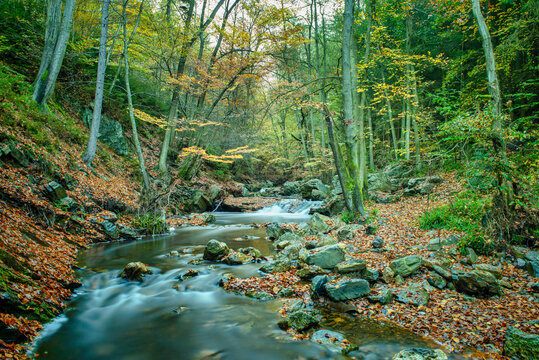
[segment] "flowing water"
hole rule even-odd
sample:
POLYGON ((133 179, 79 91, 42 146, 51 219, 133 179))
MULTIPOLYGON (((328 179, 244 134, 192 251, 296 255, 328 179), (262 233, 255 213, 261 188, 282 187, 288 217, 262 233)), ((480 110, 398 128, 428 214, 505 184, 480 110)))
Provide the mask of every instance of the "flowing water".
MULTIPOLYGON (((48 325, 32 350, 42 359, 77 360, 111 359, 132 360, 164 359, 323 359, 337 357, 319 345, 308 341, 295 341, 277 327, 280 300, 262 302, 245 297, 227 293, 216 284, 223 273, 231 273, 239 277, 259 276, 258 269, 262 264, 233 266, 203 262, 199 265, 188 264, 190 260, 200 257, 208 240, 215 239, 226 242, 232 249, 253 246, 261 250, 264 255, 271 255, 271 243, 265 238, 265 230, 248 224, 274 221, 307 222, 309 207, 318 205, 299 203, 285 202, 254 213, 216 213, 217 223, 211 226, 178 229, 167 235, 150 237, 135 241, 99 244, 81 252, 79 257, 80 275, 83 285, 75 294, 64 314, 48 325), (147 275, 142 283, 126 281, 117 277, 122 268, 130 261, 141 261, 151 266, 154 275, 147 275), (177 277, 192 267, 201 271, 199 276, 180 282, 177 277), (177 257, 167 256, 174 249, 181 254, 177 257)), ((359 353, 366 359, 390 359, 393 354, 404 348, 416 346, 433 347, 426 340, 402 329, 352 317, 348 315, 324 310, 323 328, 339 330, 360 347, 359 353)))

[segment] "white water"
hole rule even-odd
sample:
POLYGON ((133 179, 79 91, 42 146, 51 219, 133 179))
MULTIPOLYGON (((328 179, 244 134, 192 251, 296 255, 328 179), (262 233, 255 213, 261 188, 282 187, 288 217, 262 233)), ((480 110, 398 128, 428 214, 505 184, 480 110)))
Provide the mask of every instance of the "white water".
POLYGON ((288 213, 304 215, 308 215, 311 209, 321 207, 323 202, 321 201, 311 201, 295 199, 283 199, 272 205, 261 209, 255 212, 261 214, 284 214, 288 213))

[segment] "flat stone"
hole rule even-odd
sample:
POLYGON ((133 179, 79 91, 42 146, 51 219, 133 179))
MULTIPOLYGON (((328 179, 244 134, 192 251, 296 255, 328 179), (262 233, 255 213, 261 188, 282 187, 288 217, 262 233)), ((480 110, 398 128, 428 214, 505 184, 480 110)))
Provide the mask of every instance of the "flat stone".
POLYGON ((340 263, 335 267, 335 271, 338 273, 342 274, 358 272, 363 272, 366 268, 366 264, 365 260, 359 259, 352 259, 340 263))
POLYGON ((502 271, 501 267, 488 264, 475 264, 474 267, 475 269, 488 272, 492 274, 497 279, 501 279, 502 275, 502 271))
POLYGON ((423 260, 421 256, 417 255, 410 255, 393 261, 390 264, 391 269, 393 270, 395 274, 404 277, 411 275, 414 272, 423 264, 423 260))
POLYGON ((316 265, 322 268, 327 269, 333 269, 336 265, 345 260, 345 251, 341 245, 329 245, 317 249, 311 250, 306 254, 305 262, 310 265, 316 265))
POLYGON ((254 259, 253 257, 246 254, 236 252, 232 252, 227 255, 223 260, 223 262, 229 265, 239 265, 249 263, 253 261, 254 259))
POLYGON ((502 291, 499 283, 495 277, 491 273, 479 270, 472 270, 467 273, 460 271, 453 272, 453 282, 457 290, 474 296, 487 297, 497 295, 502 295, 502 291))
POLYGON ((318 318, 313 315, 309 312, 301 310, 292 313, 288 318, 288 322, 290 326, 296 330, 300 331, 304 331, 309 329, 319 324, 318 318))
POLYGON ((325 346, 329 350, 334 352, 341 353, 345 354, 358 348, 356 345, 352 344, 345 338, 343 334, 335 331, 325 330, 318 330, 312 334, 310 340, 315 343, 325 346))
POLYGON ((396 301, 407 304, 418 306, 422 305, 425 306, 427 305, 430 297, 428 292, 423 288, 419 286, 411 286, 407 288, 402 290, 401 290, 396 293, 396 301))
POLYGON ((335 301, 340 301, 356 299, 364 296, 370 293, 370 289, 369 284, 366 280, 362 279, 344 279, 334 282, 327 282, 324 286, 328 297, 335 301))

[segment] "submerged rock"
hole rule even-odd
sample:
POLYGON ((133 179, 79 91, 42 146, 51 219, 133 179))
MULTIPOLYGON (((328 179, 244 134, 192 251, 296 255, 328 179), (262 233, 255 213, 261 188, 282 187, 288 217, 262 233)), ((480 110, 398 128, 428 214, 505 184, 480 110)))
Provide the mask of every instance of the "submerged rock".
POLYGON ((340 333, 335 331, 325 330, 318 330, 312 334, 310 340, 313 342, 324 346, 331 351, 345 354, 358 348, 356 344, 352 344, 340 333))
POLYGON ((203 259, 213 261, 219 260, 226 256, 230 251, 228 247, 224 242, 220 242, 212 238, 207 244, 204 250, 203 259))
POLYGON ((227 255, 223 260, 223 262, 229 265, 239 265, 249 263, 253 261, 254 259, 253 257, 245 254, 236 252, 232 252, 227 255))
POLYGON ((304 331, 309 329, 319 324, 319 319, 311 313, 303 310, 299 310, 292 313, 288 318, 288 324, 294 329, 298 331, 304 331))
POLYGON ((412 348, 410 349, 402 350, 393 357, 392 360, 447 360, 448 358, 446 354, 442 350, 438 349, 413 348, 412 348))
POLYGON ((143 275, 148 274, 153 274, 152 270, 148 266, 141 262, 132 262, 127 264, 123 270, 119 275, 119 277, 129 280, 143 281, 143 275))
POLYGON ((285 272, 291 269, 292 264, 290 260, 291 259, 283 258, 279 258, 266 264, 260 268, 260 271, 267 273, 285 272))
POLYGON ((179 279, 183 281, 184 280, 186 280, 190 278, 195 277, 199 275, 199 270, 193 269, 189 269, 183 274, 179 276, 179 279))

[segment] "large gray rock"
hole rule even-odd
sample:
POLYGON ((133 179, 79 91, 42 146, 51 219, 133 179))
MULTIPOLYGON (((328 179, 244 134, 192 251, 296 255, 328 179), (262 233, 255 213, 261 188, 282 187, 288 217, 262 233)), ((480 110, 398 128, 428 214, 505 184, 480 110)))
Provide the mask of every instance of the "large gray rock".
POLYGON ((301 190, 299 182, 293 181, 295 182, 285 182, 282 187, 282 193, 284 196, 288 196, 297 195, 301 194, 301 190))
POLYGON ((405 277, 410 275, 416 271, 423 264, 423 260, 421 256, 417 255, 412 255, 397 259, 390 263, 390 267, 396 275, 401 275, 399 276, 405 277))
POLYGON ((506 340, 504 346, 504 355, 516 359, 524 360, 527 359, 539 359, 539 335, 526 333, 517 328, 510 326, 506 333, 506 340))
POLYGON ((324 346, 331 351, 345 354, 353 350, 357 349, 357 345, 352 344, 345 338, 343 334, 335 331, 325 330, 318 330, 312 334, 310 340, 313 342, 324 346))
POLYGON ((326 292, 325 288, 325 284, 329 281, 329 277, 325 275, 318 275, 313 278, 311 282, 310 289, 310 293, 312 298, 315 299, 325 296, 326 292))
POLYGON ((221 260, 223 258, 230 252, 230 250, 227 245, 223 242, 219 242, 218 240, 212 239, 207 244, 204 250, 203 259, 213 261, 221 260))
POLYGON ((324 286, 328 297, 335 301, 340 301, 356 299, 365 296, 369 294, 370 292, 369 282, 363 279, 344 279, 334 282, 327 282, 324 286))
POLYGON ((103 231, 109 238, 114 239, 118 239, 120 235, 118 228, 113 222, 109 221, 104 221, 100 223, 100 225, 103 231))
POLYGON ((300 185, 301 189, 301 194, 303 198, 311 200, 322 200, 322 198, 326 196, 329 191, 328 187, 324 184, 323 184, 321 180, 317 179, 312 179, 305 182, 300 185))
POLYGON ((294 260, 299 260, 300 256, 300 251, 304 248, 300 245, 302 244, 294 243, 284 248, 276 257, 280 259, 285 258, 293 261, 294 260))
POLYGON ((310 227, 316 232, 321 232, 323 233, 328 231, 330 227, 327 223, 327 221, 330 221, 330 218, 326 216, 322 215, 318 213, 316 213, 311 217, 310 222, 310 227))
POLYGON ((132 262, 127 264, 123 270, 119 275, 119 277, 129 280, 143 281, 143 275, 148 274, 152 274, 152 270, 148 266, 141 262, 132 262))
POLYGON ((478 270, 471 270, 470 272, 454 271, 452 275, 454 285, 457 290, 461 292, 480 297, 487 297, 497 295, 502 295, 502 291, 499 283, 495 277, 489 272, 478 270))
POLYGON ((501 279, 502 275, 502 269, 500 266, 496 266, 489 264, 485 264, 481 263, 483 264, 477 264, 473 267, 477 270, 485 271, 490 273, 497 279, 501 279))
POLYGON ((442 350, 438 349, 413 348, 412 348, 410 349, 402 350, 393 357, 392 360, 447 360, 448 358, 446 354, 442 350))
POLYGON ((323 269, 318 266, 312 265, 308 265, 310 266, 305 266, 297 271, 296 274, 298 276, 302 279, 304 280, 308 280, 314 278, 315 276, 322 275, 329 273, 329 271, 323 269))
POLYGON ((273 261, 269 262, 260 268, 260 272, 261 271, 265 273, 271 273, 284 272, 289 271, 292 266, 290 259, 284 258, 278 258, 273 261))
POLYGON ((284 228, 281 227, 279 223, 273 223, 267 226, 266 233, 267 237, 271 240, 275 240, 278 239, 284 234, 288 232, 291 232, 292 230, 284 228))
POLYGON ((526 269, 531 276, 535 277, 539 277, 539 253, 536 251, 529 251, 524 255, 525 265, 526 269))
POLYGON ((327 269, 333 269, 336 265, 345 260, 345 252, 343 248, 340 244, 335 245, 330 245, 318 248, 308 251, 306 256, 304 260, 309 265, 316 265, 322 268, 327 269))
MULTIPOLYGON (((98 138, 101 142, 107 145, 115 152, 119 155, 125 155, 129 154, 129 148, 128 143, 125 137, 122 125, 117 121, 105 115, 101 117, 98 138)), ((89 108, 85 108, 82 113, 83 122, 89 127, 91 127, 93 114, 93 110, 89 108)))

